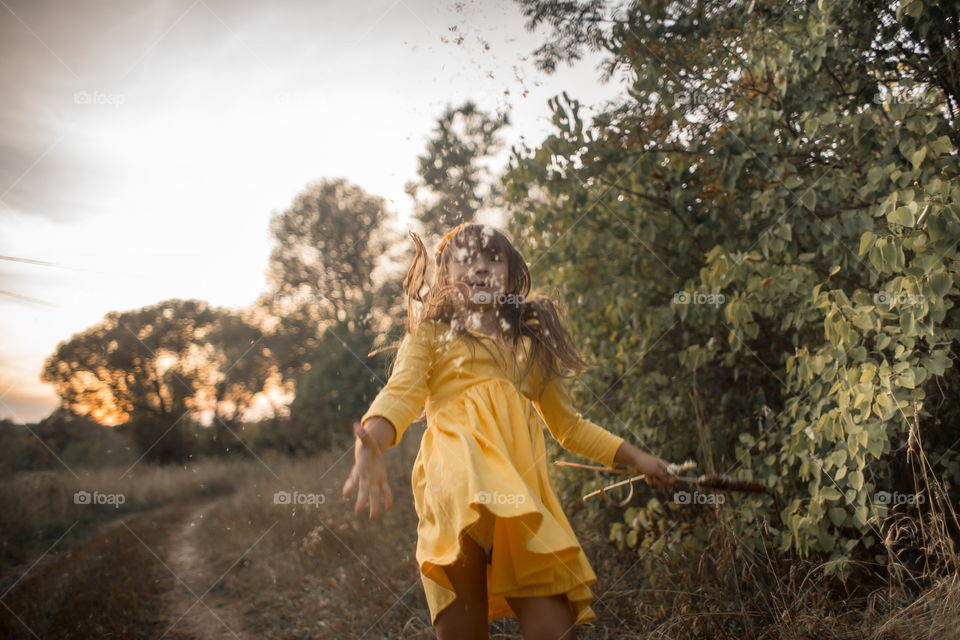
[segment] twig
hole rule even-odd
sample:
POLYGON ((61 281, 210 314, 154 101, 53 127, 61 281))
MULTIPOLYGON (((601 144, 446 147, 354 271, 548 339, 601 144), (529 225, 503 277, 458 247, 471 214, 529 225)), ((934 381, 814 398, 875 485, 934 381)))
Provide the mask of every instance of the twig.
MULTIPOLYGON (((696 464, 689 460, 681 464, 668 464, 668 469, 677 480, 708 488, 730 491, 737 491, 755 493, 764 493, 767 489, 763 484, 753 481, 721 475, 712 474, 697 476, 683 476, 678 473, 694 468, 696 464)), ((633 498, 633 483, 647 478, 646 474, 639 474, 625 480, 603 487, 584 496, 582 500, 586 500, 597 495, 603 495, 608 501, 612 502, 606 492, 617 487, 625 485, 630 485, 630 494, 618 504, 623 507, 633 498)), ((621 474, 630 474, 635 472, 608 467, 595 466, 563 461, 554 461, 555 465, 598 471, 603 471, 621 474)))

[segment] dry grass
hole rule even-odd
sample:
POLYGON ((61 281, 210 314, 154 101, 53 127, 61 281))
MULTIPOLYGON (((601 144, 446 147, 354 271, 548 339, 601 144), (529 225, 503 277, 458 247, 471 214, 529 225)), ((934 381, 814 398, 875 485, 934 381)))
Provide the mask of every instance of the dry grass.
MULTIPOLYGON (((729 512, 723 508, 713 509, 710 544, 698 557, 659 558, 655 577, 642 575, 643 564, 631 552, 615 553, 600 535, 585 537, 585 547, 600 580, 594 593, 602 604, 594 607, 608 635, 603 637, 631 639, 678 638, 743 638, 797 640, 812 638, 831 640, 930 640, 960 637, 960 555, 957 550, 959 525, 952 500, 934 473, 922 447, 919 426, 914 419, 909 440, 909 457, 917 484, 927 499, 919 513, 896 513, 874 524, 884 539, 887 563, 853 563, 852 578, 846 581, 824 574, 825 561, 800 559, 773 552, 750 553, 729 524, 729 512), (657 589, 648 587, 655 578, 657 589)), ((584 512, 574 519, 577 531, 592 531, 584 512)))
MULTIPOLYGON (((209 505, 191 538, 204 563, 201 571, 213 597, 229 602, 237 617, 231 623, 241 637, 300 638, 433 638, 415 557, 417 520, 410 488, 410 473, 423 427, 415 428, 387 456, 395 499, 394 509, 373 521, 353 513, 354 500, 340 501, 342 484, 353 463, 352 451, 335 451, 307 460, 276 459, 202 463, 186 469, 139 467, 127 478, 119 479, 124 470, 102 471, 75 479, 69 474, 22 474, 0 488, 7 541, 6 555, 31 562, 78 519, 87 527, 83 536, 78 525, 2 599, 21 621, 0 607, 0 636, 27 638, 22 625, 39 628, 38 637, 158 637, 171 617, 157 609, 163 589, 171 589, 169 572, 160 561, 197 505, 209 505), (74 490, 126 493, 127 502, 121 510, 72 504, 74 490), (324 496, 319 505, 276 504, 273 497, 277 490, 324 496)), ((950 508, 933 499, 922 521, 894 517, 881 524, 890 560, 886 567, 861 565, 847 584, 823 575, 821 563, 768 554, 750 555, 728 525, 723 507, 715 511, 710 546, 698 557, 659 558, 655 589, 634 551, 614 549, 592 511, 571 495, 565 506, 600 581, 594 586, 596 622, 578 628, 580 640, 688 638, 885 640, 949 638, 960 625, 960 588, 953 542, 949 537, 950 508)), ((491 624, 491 638, 520 638, 515 617, 491 624)), ((20 574, 7 570, 2 587, 6 590, 20 574)))
POLYGON ((123 515, 156 507, 193 496, 214 495, 230 491, 257 461, 232 461, 204 460, 185 467, 159 467, 143 461, 133 467, 24 472, 7 475, 0 484, 0 529, 4 532, 0 566, 7 567, 29 561, 69 530, 69 534, 61 543, 85 539, 102 523, 123 515), (117 507, 107 504, 75 504, 73 495, 79 491, 104 494, 122 494, 125 502, 117 507))
POLYGON ((212 514, 199 533, 216 553, 213 559, 216 574, 227 572, 221 584, 224 591, 247 602, 247 625, 259 637, 308 638, 433 638, 415 557, 417 520, 410 488, 410 472, 419 442, 419 432, 410 434, 387 455, 395 508, 371 521, 366 514, 353 514, 354 500, 341 501, 342 485, 353 463, 353 451, 334 451, 314 459, 287 461, 244 485, 212 514), (319 505, 274 504, 274 494, 279 491, 319 494, 325 500, 319 505))
POLYGON ((105 526, 90 538, 70 545, 68 552, 60 544, 50 553, 41 557, 39 562, 8 577, 2 589, 4 606, 0 610, 0 637, 12 639, 59 638, 80 640, 90 638, 158 638, 162 632, 157 622, 161 615, 157 608, 157 600, 168 576, 154 553, 162 553, 173 524, 191 504, 188 500, 105 526))

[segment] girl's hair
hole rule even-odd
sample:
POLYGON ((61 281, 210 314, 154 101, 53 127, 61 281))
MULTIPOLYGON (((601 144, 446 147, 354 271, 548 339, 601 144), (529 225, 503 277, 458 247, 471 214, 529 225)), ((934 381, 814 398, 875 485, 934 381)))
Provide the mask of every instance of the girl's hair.
MULTIPOLYGON (((498 333, 511 346, 515 364, 516 352, 522 336, 529 336, 531 346, 526 365, 520 377, 523 381, 535 365, 542 373, 538 393, 555 377, 570 377, 592 367, 584 361, 566 326, 565 310, 561 302, 538 293, 529 298, 530 276, 526 262, 510 241, 501 231, 483 224, 467 223, 457 227, 440 242, 435 258, 435 267, 431 283, 427 284, 427 254, 420 236, 410 231, 417 250, 403 282, 407 303, 406 332, 411 333, 424 321, 441 321, 450 325, 454 333, 476 343, 482 342, 459 322, 455 322, 458 297, 461 301, 471 295, 470 287, 464 282, 449 283, 449 264, 451 251, 472 249, 495 252, 506 259, 508 274, 505 289, 495 303, 498 333), (421 310, 416 310, 416 303, 420 303, 421 310)), ((399 342, 373 351, 370 355, 399 346, 399 342)))

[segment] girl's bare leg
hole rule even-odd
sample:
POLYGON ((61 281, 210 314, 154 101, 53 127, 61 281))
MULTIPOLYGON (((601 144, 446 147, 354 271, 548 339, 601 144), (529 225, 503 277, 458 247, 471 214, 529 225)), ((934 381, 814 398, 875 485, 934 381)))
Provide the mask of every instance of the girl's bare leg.
POLYGON ((455 601, 437 616, 436 629, 439 640, 488 640, 487 571, 487 563, 484 549, 469 535, 461 535, 462 554, 454 564, 444 567, 456 594, 455 601))
POLYGON ((566 595, 559 595, 536 597, 506 598, 511 607, 517 613, 521 630, 524 640, 577 640, 574 625, 574 617, 566 595))

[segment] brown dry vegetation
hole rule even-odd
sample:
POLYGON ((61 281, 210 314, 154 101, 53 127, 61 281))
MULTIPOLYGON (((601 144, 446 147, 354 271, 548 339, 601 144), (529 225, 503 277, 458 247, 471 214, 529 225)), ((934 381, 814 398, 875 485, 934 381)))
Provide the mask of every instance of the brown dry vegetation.
MULTIPOLYGON (((353 513, 353 501, 340 501, 341 486, 352 464, 352 451, 336 451, 306 460, 277 459, 201 463, 185 469, 138 466, 120 481, 124 468, 75 478, 70 474, 24 474, 7 480, 2 488, 5 566, 1 585, 0 636, 14 638, 287 638, 434 638, 415 560, 416 528, 409 474, 422 431, 420 426, 387 454, 395 498, 394 509, 373 521, 353 513), (126 493, 124 509, 73 504, 72 493, 79 489, 126 493), (316 506, 274 503, 276 491, 321 494, 325 502, 316 506)), ((594 586, 596 622, 579 627, 580 639, 729 638, 877 638, 949 638, 960 625, 957 573, 931 569, 925 577, 902 569, 887 583, 845 585, 820 576, 816 562, 752 556, 741 551, 719 508, 712 545, 701 557, 676 559, 675 581, 651 585, 641 557, 610 545, 594 514, 574 497, 566 499, 567 511, 600 580, 594 586)), ((491 638, 520 638, 515 617, 490 624, 491 638)))

